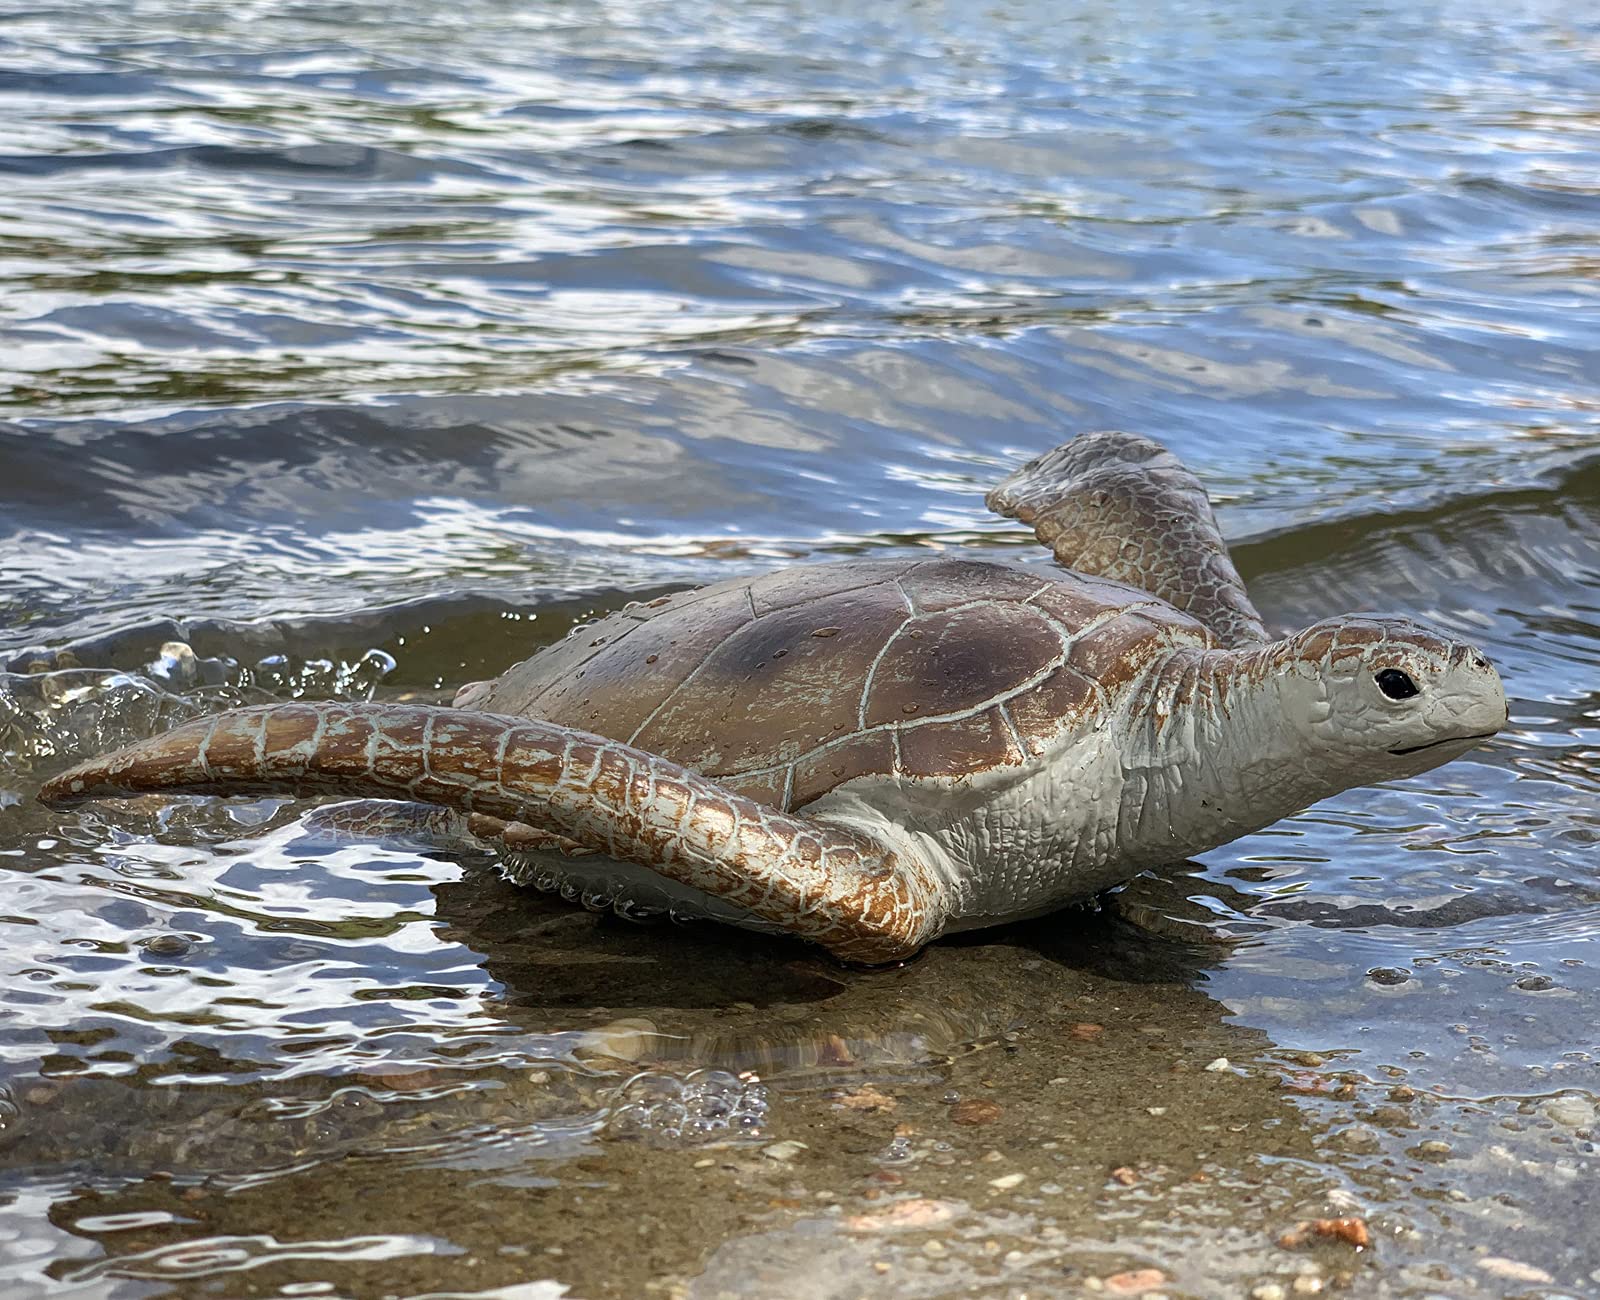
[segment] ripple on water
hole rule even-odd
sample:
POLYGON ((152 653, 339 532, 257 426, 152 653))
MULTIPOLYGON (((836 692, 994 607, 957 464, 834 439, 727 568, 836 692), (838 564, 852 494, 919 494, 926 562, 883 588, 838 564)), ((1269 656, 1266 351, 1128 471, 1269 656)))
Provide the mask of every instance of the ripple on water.
POLYGON ((0 393, 0 643, 0 1179, 0 1236, 40 1292, 217 1284, 242 1271, 267 1290, 538 1300, 564 1291, 632 1295, 659 1277, 697 1293, 784 1293, 824 1275, 850 1294, 1003 1284, 1035 1293, 1159 1266, 1173 1292, 1237 1294, 1296 1282, 1274 1233, 1301 1218, 1370 1215, 1376 1249, 1292 1259, 1325 1282, 1413 1295, 1526 1282, 1586 1295, 1600 1267, 1581 1192, 1595 1172, 1600 627, 1593 233, 1599 45, 1570 7, 1279 10, 1200 4, 891 10, 593 3, 312 6, 208 3, 34 7, 5 16, 0 393), (1513 722, 1494 744, 1419 780, 1354 792, 1080 914, 942 946, 902 972, 844 973, 787 944, 594 917, 500 884, 485 865, 410 845, 329 843, 291 802, 132 801, 51 815, 30 795, 66 759, 231 703, 289 696, 442 698, 631 596, 803 558, 952 549, 1043 560, 980 502, 1002 469, 1080 429, 1150 431, 1202 471, 1268 621, 1288 628, 1349 607, 1406 609, 1481 643, 1507 680, 1513 722), (858 1239, 840 1223, 920 1202, 956 1224, 858 1239))

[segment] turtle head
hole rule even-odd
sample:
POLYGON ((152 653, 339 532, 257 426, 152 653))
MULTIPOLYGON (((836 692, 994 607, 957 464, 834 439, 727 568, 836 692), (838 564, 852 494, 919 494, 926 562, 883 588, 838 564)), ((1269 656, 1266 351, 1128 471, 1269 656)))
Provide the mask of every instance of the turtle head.
POLYGON ((1280 675, 1280 697, 1295 723, 1330 767, 1360 771, 1362 782, 1414 775, 1459 756, 1499 731, 1509 719, 1506 698, 1498 673, 1476 648, 1401 617, 1354 615, 1321 622, 1278 644, 1292 661, 1294 671, 1280 675))

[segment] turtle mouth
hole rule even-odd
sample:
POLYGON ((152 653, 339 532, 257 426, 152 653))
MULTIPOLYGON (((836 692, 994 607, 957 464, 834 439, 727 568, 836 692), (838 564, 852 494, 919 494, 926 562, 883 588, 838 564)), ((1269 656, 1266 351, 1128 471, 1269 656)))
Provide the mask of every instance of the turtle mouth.
POLYGON ((1498 731, 1490 731, 1466 736, 1446 738, 1416 746, 1396 749, 1388 751, 1392 756, 1406 756, 1448 745, 1479 742, 1493 737, 1498 731))

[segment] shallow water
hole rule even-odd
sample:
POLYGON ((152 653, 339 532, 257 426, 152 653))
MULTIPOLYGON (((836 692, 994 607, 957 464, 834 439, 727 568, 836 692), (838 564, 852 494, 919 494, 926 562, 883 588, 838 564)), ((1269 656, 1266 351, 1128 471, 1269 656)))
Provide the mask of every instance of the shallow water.
POLYGON ((0 668, 0 1281, 9 1296, 797 1296, 1074 1295, 1123 1270, 1157 1267, 1165 1294, 1592 1295, 1600 1285, 1592 1212, 1600 1053, 1600 418, 1599 414, 1600 28, 1569 4, 1291 7, 1175 0, 1153 6, 740 4, 707 14, 670 4, 108 3, 0 12, 0 261, 9 290, 0 304, 0 668), (1031 540, 982 511, 981 491, 1024 456, 1106 425, 1160 436, 1203 475, 1268 623, 1285 629, 1348 607, 1407 610, 1477 640, 1506 678, 1513 723, 1495 743, 1420 779, 1348 794, 1083 912, 943 944, 900 971, 849 973, 797 946, 705 929, 637 927, 513 889, 480 858, 330 842, 285 801, 149 801, 49 814, 31 796, 69 758, 235 701, 300 695, 442 697, 630 597, 803 558, 963 547, 1028 558, 1031 540), (1372 1241, 1279 1245, 1297 1220, 1362 1216, 1372 1241))

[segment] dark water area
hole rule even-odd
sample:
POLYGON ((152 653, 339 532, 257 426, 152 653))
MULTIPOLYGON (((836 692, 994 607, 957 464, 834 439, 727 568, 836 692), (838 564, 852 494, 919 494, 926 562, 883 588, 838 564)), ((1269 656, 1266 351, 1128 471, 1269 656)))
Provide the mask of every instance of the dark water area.
POLYGON ((1598 1295, 1600 1028, 1600 25, 1577 5, 927 4, 369 4, 112 0, 0 8, 0 1291, 11 1297, 872 1297, 1598 1295), (1256 601, 1276 630, 1355 608, 1407 611, 1479 643, 1506 680, 1512 723, 1493 743, 1421 778, 1349 793, 1082 911, 943 943, 900 971, 848 972, 799 946, 698 927, 634 926, 510 886, 476 856, 330 840, 294 801, 136 801, 49 813, 32 794, 72 758, 235 702, 295 697, 441 698, 631 598, 800 560, 957 550, 1048 563, 1027 534, 985 513, 982 492, 1026 456, 1103 426, 1155 435, 1201 474, 1256 601), (1371 1240, 1280 1244, 1298 1221, 1359 1216, 1371 1240))

